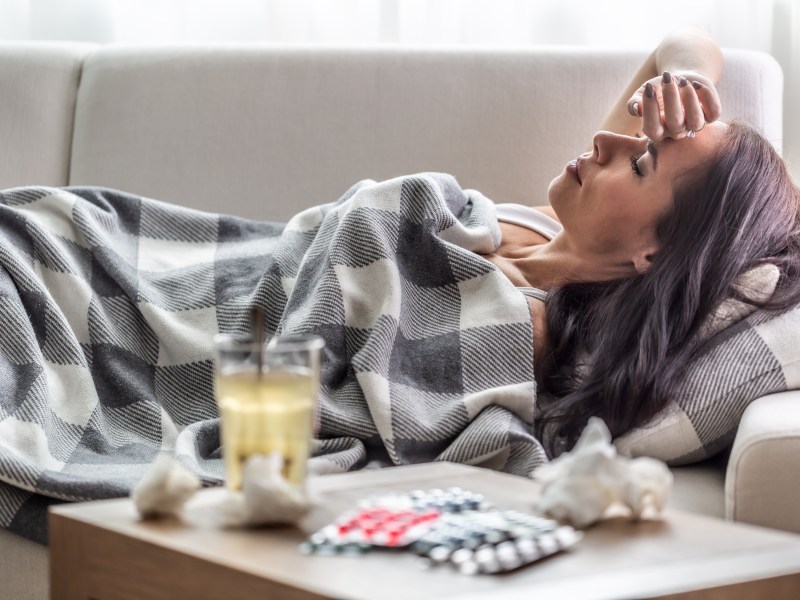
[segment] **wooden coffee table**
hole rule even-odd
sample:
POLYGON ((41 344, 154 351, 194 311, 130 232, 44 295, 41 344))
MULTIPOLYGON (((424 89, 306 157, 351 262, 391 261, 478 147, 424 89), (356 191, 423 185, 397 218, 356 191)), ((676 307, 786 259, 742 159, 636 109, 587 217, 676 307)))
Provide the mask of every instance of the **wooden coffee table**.
POLYGON ((310 533, 328 523, 365 496, 379 493, 458 486, 481 493, 500 508, 526 510, 540 488, 529 480, 467 466, 439 463, 312 478, 310 486, 320 503, 298 529, 292 527, 243 531, 223 528, 218 512, 211 508, 225 490, 204 490, 189 502, 183 519, 140 522, 130 499, 57 506, 50 513, 51 598, 58 600, 234 599, 238 598, 449 599, 555 598, 559 599, 662 598, 800 598, 800 536, 668 510, 663 521, 626 522, 622 520, 608 521, 589 530, 583 540, 572 549, 508 574, 464 576, 449 568, 420 569, 410 553, 373 552, 359 557, 302 555, 297 546, 310 533))

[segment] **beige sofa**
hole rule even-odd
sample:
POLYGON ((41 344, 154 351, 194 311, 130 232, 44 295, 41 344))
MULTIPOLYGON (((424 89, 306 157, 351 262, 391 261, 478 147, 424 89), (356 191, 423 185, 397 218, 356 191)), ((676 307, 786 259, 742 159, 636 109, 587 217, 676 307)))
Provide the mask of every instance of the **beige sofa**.
MULTIPOLYGON (((571 48, 436 50, 288 48, 261 46, 227 46, 180 48, 122 48, 72 44, 0 45, 0 186, 89 184, 110 186, 193 207, 282 222, 303 207, 332 200, 360 178, 381 179, 425 169, 453 173, 464 187, 477 188, 497 202, 545 203, 548 181, 587 145, 597 124, 645 53, 601 52, 571 48)), ((795 508, 800 492, 800 391, 763 397, 752 404, 741 424, 731 456, 677 470, 673 507, 800 532, 800 513, 795 508)), ((720 88, 727 117, 747 116, 781 147, 782 75, 776 62, 763 54, 726 49, 726 75, 720 88)), ((0 530, 0 597, 39 598, 46 597, 46 549, 0 530)))

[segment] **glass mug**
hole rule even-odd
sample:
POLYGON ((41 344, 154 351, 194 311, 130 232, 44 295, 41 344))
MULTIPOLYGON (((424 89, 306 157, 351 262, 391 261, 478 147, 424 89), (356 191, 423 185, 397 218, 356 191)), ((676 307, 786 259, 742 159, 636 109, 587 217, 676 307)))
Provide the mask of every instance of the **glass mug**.
POLYGON ((319 336, 296 336, 274 337, 266 344, 259 344, 254 338, 221 334, 214 337, 215 353, 215 392, 220 411, 222 452, 228 489, 241 490, 243 469, 246 460, 253 455, 269 455, 277 452, 283 460, 282 474, 289 483, 300 489, 304 488, 311 441, 316 429, 316 409, 320 375, 320 355, 325 342, 319 336))

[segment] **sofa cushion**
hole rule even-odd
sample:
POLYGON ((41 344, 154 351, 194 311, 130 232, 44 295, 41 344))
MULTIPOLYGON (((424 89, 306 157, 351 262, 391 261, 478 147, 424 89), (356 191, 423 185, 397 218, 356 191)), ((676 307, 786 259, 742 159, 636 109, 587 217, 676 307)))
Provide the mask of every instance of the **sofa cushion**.
POLYGON ((72 44, 14 43, 0 45, 0 138, 0 189, 25 185, 67 185, 68 179, 75 104, 83 57, 94 47, 87 44, 72 44))
POLYGON ((605 61, 603 54, 586 54, 587 67, 567 52, 496 52, 379 50, 371 49, 207 48, 199 49, 102 49, 87 59, 79 97, 71 184, 110 186, 205 210, 228 212, 247 217, 285 221, 302 208, 329 201, 362 179, 384 180, 410 172, 436 171, 454 174, 463 186, 477 189, 496 201, 544 201, 549 179, 590 140, 591 124, 597 123, 619 88, 606 85, 592 92, 601 108, 586 104, 583 94, 566 92, 585 85, 594 68, 610 77, 616 71, 631 72, 643 55, 614 56, 605 61), (541 116, 578 111, 593 113, 581 124, 565 118, 560 127, 541 116), (561 152, 545 151, 556 144, 561 152))
MULTIPOLYGON (((246 46, 193 48, 101 48, 87 58, 80 87, 70 185, 105 185, 200 209, 225 212, 253 218, 285 221, 302 208, 329 201, 361 179, 382 180, 419 170, 453 173, 463 187, 477 189, 496 202, 545 203, 549 182, 569 160, 588 146, 594 131, 645 53, 550 47, 513 50, 443 49, 439 50, 296 48, 246 46)), ((781 137, 781 74, 776 62, 766 54, 726 50, 726 79, 720 85, 727 117, 743 114, 777 143, 781 137)))
POLYGON ((49 596, 49 559, 47 546, 29 540, 0 528, 0 583, 0 590, 3 598, 25 600, 46 600, 49 596))
POLYGON ((672 468, 674 478, 668 501, 668 508, 693 512, 720 518, 725 518, 725 460, 728 456, 719 456, 700 463, 672 468))

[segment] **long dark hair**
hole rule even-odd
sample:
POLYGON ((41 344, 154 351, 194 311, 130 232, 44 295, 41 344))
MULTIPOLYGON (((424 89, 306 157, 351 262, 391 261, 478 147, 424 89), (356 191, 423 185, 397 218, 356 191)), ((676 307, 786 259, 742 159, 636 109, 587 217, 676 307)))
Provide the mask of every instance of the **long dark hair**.
POLYGON ((739 275, 767 261, 780 267, 780 276, 775 293, 757 306, 770 310, 783 310, 800 302, 800 196, 786 169, 785 163, 766 139, 746 123, 735 120, 713 159, 676 181, 671 209, 655 225, 661 247, 645 274, 604 282, 571 283, 551 290, 547 304, 548 324, 552 345, 544 387, 551 400, 539 408, 538 433, 552 456, 572 447, 590 416, 601 416, 615 437, 651 419, 666 405, 688 363, 699 348, 698 331, 714 308, 728 296, 752 303, 733 286, 739 275))

